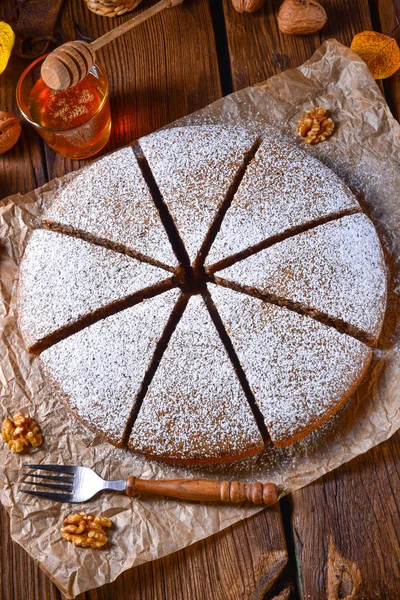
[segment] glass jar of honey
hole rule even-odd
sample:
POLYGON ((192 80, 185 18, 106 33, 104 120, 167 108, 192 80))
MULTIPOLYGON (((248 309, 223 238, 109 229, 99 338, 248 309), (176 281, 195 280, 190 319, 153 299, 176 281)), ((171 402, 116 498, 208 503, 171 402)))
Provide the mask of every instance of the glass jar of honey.
POLYGON ((43 81, 40 75, 40 69, 46 56, 42 56, 32 63, 22 74, 17 85, 17 103, 24 118, 32 124, 48 145, 65 158, 82 159, 92 156, 100 151, 107 143, 111 129, 111 118, 108 94, 108 80, 103 68, 97 62, 92 68, 89 74, 75 86, 65 90, 56 91, 48 87, 43 81))

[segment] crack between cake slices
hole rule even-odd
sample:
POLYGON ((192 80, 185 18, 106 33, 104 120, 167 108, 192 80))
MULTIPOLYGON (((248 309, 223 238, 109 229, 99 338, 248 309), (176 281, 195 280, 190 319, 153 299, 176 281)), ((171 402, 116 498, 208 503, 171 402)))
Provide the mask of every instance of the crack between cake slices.
POLYGON ((203 271, 203 266, 209 251, 219 231, 224 218, 242 181, 251 162, 254 158, 262 142, 261 138, 257 138, 250 149, 244 155, 242 163, 238 169, 228 189, 220 207, 218 210, 194 261, 193 267, 196 279, 198 276, 197 271, 203 271))
POLYGON ((60 328, 30 346, 27 350, 32 354, 38 355, 45 350, 59 342, 103 319, 107 318, 133 306, 145 300, 159 295, 177 286, 177 282, 175 277, 171 277, 160 282, 129 295, 123 298, 112 302, 90 313, 79 317, 75 322, 60 328))
POLYGON ((143 379, 140 390, 138 394, 130 416, 127 422, 123 438, 123 445, 128 447, 132 452, 136 453, 135 448, 130 446, 128 443, 134 424, 139 413, 149 386, 156 372, 160 362, 172 336, 184 312, 190 297, 182 292, 173 309, 162 334, 158 342, 152 359, 143 379))
MULTIPOLYGON (((178 260, 185 271, 191 270, 190 260, 184 244, 170 212, 163 198, 154 176, 151 170, 146 157, 138 141, 132 148, 134 154, 138 162, 139 167, 149 190, 166 232, 172 248, 178 260)), ((180 269, 178 266, 177 272, 177 276, 180 277, 180 269)))
POLYGON ((212 320, 224 346, 231 362, 236 375, 238 378, 246 398, 254 417, 264 443, 266 446, 271 443, 269 434, 264 421, 263 417, 252 392, 246 376, 228 333, 208 290, 206 289, 201 293, 212 320))
POLYGON ((285 308, 303 316, 307 316, 325 325, 336 329, 339 333, 346 334, 363 343, 373 349, 376 345, 376 339, 353 325, 351 325, 343 320, 331 316, 319 310, 307 307, 299 302, 267 292, 262 292, 250 286, 240 285, 226 280, 213 274, 209 279, 210 281, 227 288, 256 298, 268 303, 285 308))
POLYGON ((206 275, 212 275, 221 270, 231 266, 240 261, 244 260, 257 253, 273 246, 288 239, 327 223, 338 220, 346 216, 349 216, 363 212, 361 208, 354 208, 345 210, 316 219, 295 227, 290 228, 285 231, 270 237, 257 244, 217 262, 205 268, 206 275))
POLYGON ((43 228, 63 234, 68 236, 77 238, 92 244, 97 245, 127 256, 163 269, 171 273, 176 273, 180 269, 172 267, 153 258, 142 254, 127 247, 122 244, 120 244, 73 227, 61 224, 51 220, 43 219, 42 224, 43 228))

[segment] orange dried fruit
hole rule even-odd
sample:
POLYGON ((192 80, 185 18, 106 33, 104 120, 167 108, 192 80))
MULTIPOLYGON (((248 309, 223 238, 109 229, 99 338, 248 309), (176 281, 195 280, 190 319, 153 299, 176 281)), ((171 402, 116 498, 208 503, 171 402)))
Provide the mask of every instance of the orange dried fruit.
POLYGON ((392 76, 400 67, 400 49, 395 39, 380 33, 372 31, 365 31, 356 35, 353 39, 350 49, 357 53, 366 63, 369 68, 374 79, 382 79, 392 76))

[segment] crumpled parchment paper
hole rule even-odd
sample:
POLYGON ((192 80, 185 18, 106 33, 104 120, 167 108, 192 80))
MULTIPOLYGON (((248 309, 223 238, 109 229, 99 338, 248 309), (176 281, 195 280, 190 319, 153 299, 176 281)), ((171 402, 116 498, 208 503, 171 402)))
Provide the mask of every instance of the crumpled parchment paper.
POLYGON ((393 118, 380 91, 363 62, 347 48, 332 40, 326 42, 304 66, 276 75, 262 84, 235 93, 178 122, 182 124, 217 123, 240 123, 264 135, 286 136, 294 142, 305 147, 304 141, 296 136, 296 125, 301 115, 313 106, 326 106, 337 125, 336 133, 328 141, 307 149, 338 173, 357 195, 365 211, 374 221, 384 247, 390 274, 388 310, 382 337, 367 378, 344 408, 319 430, 287 449, 268 449, 260 456, 239 462, 230 467, 194 468, 177 468, 141 459, 101 441, 81 426, 51 395, 38 367, 38 359, 27 354, 18 330, 14 305, 19 263, 31 228, 38 223, 44 207, 51 203, 54 191, 75 175, 71 174, 27 195, 8 198, 0 206, 0 336, 0 388, 1 416, 12 415, 17 409, 31 413, 40 425, 46 441, 41 448, 30 450, 28 456, 11 455, 2 443, 0 449, 0 499, 11 517, 11 536, 31 555, 65 595, 69 597, 112 581, 124 570, 174 552, 257 512, 260 508, 204 504, 145 497, 129 498, 123 494, 109 493, 82 505, 66 505, 38 499, 18 493, 17 481, 22 462, 43 462, 86 465, 93 468, 104 478, 126 478, 129 474, 149 478, 197 477, 238 478, 248 481, 274 481, 287 493, 296 490, 390 437, 400 426, 399 255, 400 250, 400 126, 393 118), (81 550, 63 540, 59 531, 64 517, 75 509, 108 515, 115 522, 110 545, 103 551, 81 550))

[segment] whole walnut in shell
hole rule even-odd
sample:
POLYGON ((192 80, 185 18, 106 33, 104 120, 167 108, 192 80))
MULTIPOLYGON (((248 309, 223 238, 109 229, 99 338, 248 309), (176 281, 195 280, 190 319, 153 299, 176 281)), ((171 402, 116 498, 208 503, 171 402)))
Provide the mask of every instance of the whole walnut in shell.
POLYGON ((278 15, 278 25, 281 32, 285 34, 290 34, 305 35, 317 32, 327 23, 327 15, 324 8, 315 0, 285 0, 280 8, 278 15))
POLYGON ((237 12, 242 13, 251 13, 256 11, 260 9, 264 3, 265 0, 231 0, 233 6, 237 12))
POLYGON ((19 120, 11 113, 0 111, 0 155, 6 152, 14 146, 18 140, 21 133, 21 126, 19 120))

